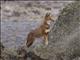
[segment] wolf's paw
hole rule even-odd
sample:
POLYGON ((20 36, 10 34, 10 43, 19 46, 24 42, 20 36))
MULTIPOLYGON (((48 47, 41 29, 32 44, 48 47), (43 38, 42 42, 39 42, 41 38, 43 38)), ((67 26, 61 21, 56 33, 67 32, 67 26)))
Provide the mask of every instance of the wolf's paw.
POLYGON ((48 45, 48 41, 46 41, 45 43, 46 47, 48 45))

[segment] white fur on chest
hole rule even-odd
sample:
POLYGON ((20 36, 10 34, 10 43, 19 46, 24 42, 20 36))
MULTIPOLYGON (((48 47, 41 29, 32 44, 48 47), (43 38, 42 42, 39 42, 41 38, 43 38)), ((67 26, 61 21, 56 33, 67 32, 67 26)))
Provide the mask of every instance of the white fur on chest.
MULTIPOLYGON (((46 29, 45 31, 46 33, 50 32, 50 29, 46 29)), ((50 19, 48 22, 47 20, 47 24, 50 25, 51 23, 50 19)))
POLYGON ((50 32, 50 29, 46 29, 45 31, 46 33, 50 32))
POLYGON ((51 23, 50 19, 48 22, 47 20, 47 24, 50 25, 51 23))

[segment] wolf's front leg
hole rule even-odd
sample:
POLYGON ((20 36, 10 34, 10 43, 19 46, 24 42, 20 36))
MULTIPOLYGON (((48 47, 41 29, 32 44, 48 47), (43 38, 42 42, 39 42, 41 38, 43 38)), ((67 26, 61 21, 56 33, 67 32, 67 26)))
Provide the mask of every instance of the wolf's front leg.
POLYGON ((44 35, 45 46, 46 45, 48 45, 48 34, 46 35, 44 35))

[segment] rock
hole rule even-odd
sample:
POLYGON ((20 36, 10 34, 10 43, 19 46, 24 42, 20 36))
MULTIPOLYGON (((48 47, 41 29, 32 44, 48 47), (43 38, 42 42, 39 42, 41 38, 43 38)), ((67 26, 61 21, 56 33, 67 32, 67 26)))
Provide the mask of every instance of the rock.
POLYGON ((45 47, 43 46, 36 48, 34 50, 35 53, 43 58, 48 58, 50 60, 72 60, 76 58, 76 57, 80 57, 80 36, 79 38, 80 34, 80 1, 78 1, 73 3, 72 3, 67 6, 64 8, 63 9, 60 14, 52 30, 49 35, 49 45, 45 47))
POLYGON ((19 60, 49 60, 47 59, 43 59, 39 56, 38 56, 33 52, 28 52, 26 51, 28 50, 23 47, 22 47, 17 50, 18 56, 17 55, 18 59, 19 60))
POLYGON ((1 42, 0 40, 0 60, 2 58, 1 54, 2 50, 4 50, 5 47, 4 46, 1 42))
POLYGON ((10 49, 4 48, 6 49, 2 50, 1 54, 2 53, 0 56, 0 60, 49 60, 47 59, 43 59, 39 56, 38 56, 33 52, 27 52, 27 49, 23 48, 25 47, 21 47, 16 50, 17 49, 10 49))

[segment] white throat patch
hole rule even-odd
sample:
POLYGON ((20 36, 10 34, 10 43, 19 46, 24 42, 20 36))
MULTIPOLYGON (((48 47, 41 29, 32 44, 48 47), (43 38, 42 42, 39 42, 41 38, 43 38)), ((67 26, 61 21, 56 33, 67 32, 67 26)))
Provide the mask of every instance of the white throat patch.
POLYGON ((50 25, 51 21, 49 21, 51 20, 47 21, 48 22, 46 23, 50 25))

